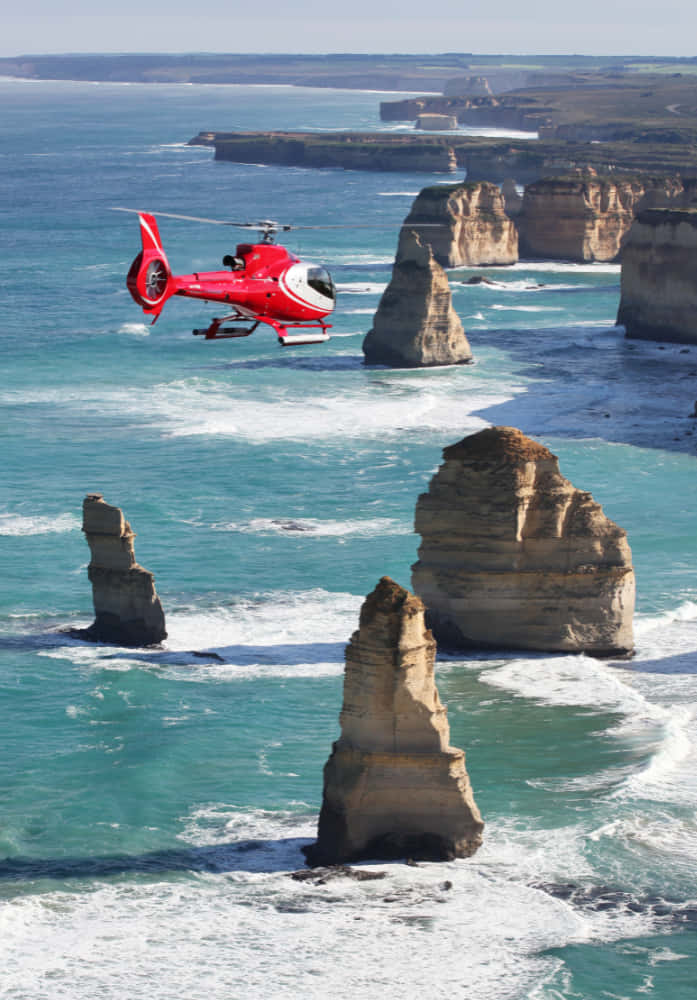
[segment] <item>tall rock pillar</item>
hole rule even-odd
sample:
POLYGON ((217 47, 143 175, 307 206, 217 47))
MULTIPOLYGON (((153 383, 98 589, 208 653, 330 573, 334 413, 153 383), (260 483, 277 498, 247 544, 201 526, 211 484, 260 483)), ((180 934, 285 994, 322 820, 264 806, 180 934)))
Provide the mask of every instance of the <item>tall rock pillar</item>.
POLYGON ((465 752, 449 746, 449 725, 434 682, 435 642, 425 626, 423 602, 387 577, 383 577, 361 608, 359 627, 347 647, 341 734, 324 769, 324 790, 316 843, 305 849, 309 865, 332 864, 363 859, 421 858, 438 860, 471 856, 481 844, 483 824, 473 797, 465 765, 465 752))
POLYGON ((93 588, 93 598, 96 617, 94 623, 87 629, 77 633, 81 638, 130 646, 143 646, 157 644, 166 637, 164 612, 155 590, 153 575, 136 562, 133 541, 135 535, 119 508, 105 503, 101 494, 88 494, 83 503, 83 528, 91 553, 88 576, 93 588))
POLYGON ((402 229, 392 278, 380 301, 371 329, 366 336, 362 348, 368 364, 384 364, 396 367, 419 367, 458 364, 472 361, 472 352, 460 320, 453 307, 450 287, 444 270, 435 260, 430 245, 422 242, 416 233, 402 229))

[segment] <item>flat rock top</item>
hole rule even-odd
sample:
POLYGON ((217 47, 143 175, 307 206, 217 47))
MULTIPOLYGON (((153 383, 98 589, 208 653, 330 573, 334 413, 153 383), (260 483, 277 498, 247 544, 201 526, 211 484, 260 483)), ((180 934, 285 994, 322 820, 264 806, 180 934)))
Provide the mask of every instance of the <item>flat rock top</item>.
POLYGON ((502 426, 495 426, 469 436, 457 443, 442 450, 444 459, 478 460, 487 459, 498 463, 502 461, 513 464, 545 460, 555 460, 555 456, 544 446, 527 437, 517 428, 502 426))

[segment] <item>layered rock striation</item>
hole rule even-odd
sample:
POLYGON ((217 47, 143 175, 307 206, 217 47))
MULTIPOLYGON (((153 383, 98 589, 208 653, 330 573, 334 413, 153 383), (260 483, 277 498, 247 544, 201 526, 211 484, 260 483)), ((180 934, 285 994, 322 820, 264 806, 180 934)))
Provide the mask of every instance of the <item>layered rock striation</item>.
POLYGON ((358 628, 346 649, 343 707, 340 716, 341 734, 324 769, 324 789, 316 843, 304 849, 309 865, 337 864, 364 859, 391 859, 404 857, 439 860, 471 856, 481 844, 483 824, 471 791, 463 751, 450 746, 447 713, 439 698, 434 679, 435 642, 425 626, 423 602, 385 576, 363 604, 358 628))
POLYGON ((617 322, 626 328, 626 337, 697 344, 697 270, 695 266, 697 251, 697 207, 678 210, 650 209, 640 212, 631 228, 623 250, 621 278, 621 296, 617 322))
POLYGON ((521 210, 517 217, 521 256, 576 261, 612 261, 617 259, 638 207, 646 199, 670 198, 682 187, 675 179, 606 179, 586 173, 586 176, 548 178, 526 186, 521 210))
POLYGON ((435 259, 445 267, 468 266, 491 266, 512 264, 518 260, 518 234, 515 226, 506 213, 502 192, 496 184, 485 182, 430 186, 422 190, 415 200, 403 226, 419 234, 422 242, 431 244, 435 259))
POLYGON ((129 646, 144 646, 156 644, 166 638, 164 613, 155 589, 153 575, 136 562, 133 541, 135 535, 119 508, 105 503, 101 494, 89 494, 83 502, 83 529, 92 554, 87 576, 92 584, 95 615, 95 621, 89 628, 78 633, 80 638, 129 646))
POLYGON ((413 588, 428 608, 427 621, 437 640, 452 648, 490 647, 587 653, 598 656, 625 655, 633 650, 634 573, 625 531, 608 519, 589 493, 577 489, 560 474, 556 455, 511 427, 493 427, 468 437, 443 451, 444 463, 432 479, 428 491, 417 499, 415 529, 422 537, 418 561, 413 567, 413 588))
POLYGON ((402 229, 392 278, 381 299, 373 321, 373 326, 366 336, 362 347, 367 364, 384 364, 396 367, 422 367, 465 363, 471 361, 472 353, 465 332, 452 304, 452 297, 446 274, 436 261, 429 246, 421 241, 415 233, 402 229))

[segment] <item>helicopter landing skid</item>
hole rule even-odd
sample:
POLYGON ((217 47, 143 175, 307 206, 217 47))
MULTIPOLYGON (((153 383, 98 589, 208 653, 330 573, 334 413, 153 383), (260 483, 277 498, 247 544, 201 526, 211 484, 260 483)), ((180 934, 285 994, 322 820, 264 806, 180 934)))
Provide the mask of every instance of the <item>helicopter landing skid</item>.
POLYGON ((262 322, 272 327, 276 332, 280 346, 296 346, 308 344, 327 342, 330 338, 329 330, 332 325, 318 321, 314 323, 310 322, 283 323, 275 319, 264 317, 259 317, 249 326, 223 326, 229 322, 244 319, 238 312, 221 318, 215 318, 207 329, 194 329, 192 335, 201 336, 208 340, 238 338, 251 335, 262 322))
POLYGON ((239 314, 233 314, 225 317, 213 319, 209 327, 204 329, 195 329, 192 331, 194 336, 203 336, 207 339, 225 339, 245 337, 250 335, 255 331, 259 324, 259 320, 255 321, 250 327, 236 326, 223 327, 224 323, 240 319, 239 314))

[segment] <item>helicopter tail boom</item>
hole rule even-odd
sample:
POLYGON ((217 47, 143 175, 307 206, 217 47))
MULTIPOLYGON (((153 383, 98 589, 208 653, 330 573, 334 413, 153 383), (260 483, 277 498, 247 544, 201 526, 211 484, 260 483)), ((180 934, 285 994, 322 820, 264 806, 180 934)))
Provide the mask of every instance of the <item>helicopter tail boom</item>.
POLYGON ((143 309, 144 313, 153 315, 153 323, 157 320, 167 299, 177 291, 177 286, 172 274, 161 240, 155 217, 146 213, 138 213, 139 217, 142 245, 142 249, 131 265, 127 278, 127 286, 133 298, 143 309))

